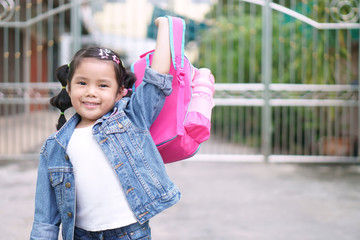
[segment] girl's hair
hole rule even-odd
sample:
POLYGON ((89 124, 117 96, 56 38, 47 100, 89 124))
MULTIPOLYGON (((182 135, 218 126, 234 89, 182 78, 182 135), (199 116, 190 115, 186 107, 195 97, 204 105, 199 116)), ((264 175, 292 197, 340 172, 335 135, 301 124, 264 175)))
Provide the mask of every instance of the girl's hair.
MULTIPOLYGON (((120 91, 124 88, 127 89, 131 89, 136 80, 136 78, 134 74, 123 66, 123 62, 122 62, 117 54, 111 50, 105 48, 95 47, 91 47, 79 50, 74 56, 72 60, 69 64, 63 65, 56 69, 55 74, 57 78, 60 82, 62 86, 62 90, 58 95, 51 98, 49 103, 53 106, 58 108, 61 112, 57 125, 57 131, 65 124, 66 120, 64 115, 64 111, 72 106, 70 98, 66 89, 66 85, 70 88, 70 84, 74 74, 77 68, 83 59, 88 58, 95 58, 100 60, 109 61, 113 62, 114 69, 117 83, 118 83, 118 91, 120 91)), ((133 91, 128 91, 124 97, 130 97, 133 91)))

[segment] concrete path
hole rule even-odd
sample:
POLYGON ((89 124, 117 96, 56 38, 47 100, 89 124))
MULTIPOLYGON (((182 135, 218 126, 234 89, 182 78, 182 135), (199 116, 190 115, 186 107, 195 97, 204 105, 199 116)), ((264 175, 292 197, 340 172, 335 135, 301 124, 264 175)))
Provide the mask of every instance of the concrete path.
MULTIPOLYGON (((168 172, 182 191, 183 195, 180 203, 156 217, 151 221, 153 240, 288 240, 360 240, 360 166, 320 165, 307 165, 247 163, 225 163, 184 161, 167 165, 168 172)), ((37 161, 13 162, 0 161, 0 239, 9 240, 23 240, 28 238, 32 223, 37 161)))

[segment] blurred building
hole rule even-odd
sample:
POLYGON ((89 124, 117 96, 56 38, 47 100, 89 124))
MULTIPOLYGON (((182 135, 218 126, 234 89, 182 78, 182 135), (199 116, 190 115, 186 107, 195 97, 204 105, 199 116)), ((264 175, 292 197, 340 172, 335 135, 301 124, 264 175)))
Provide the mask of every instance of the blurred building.
MULTIPOLYGON (((169 1, 139 0, 135 1, 125 0, 119 0, 115 1, 94 1, 81 7, 82 22, 89 33, 89 37, 88 42, 108 47, 120 53, 125 59, 127 63, 131 63, 137 59, 139 55, 149 50, 153 49, 155 45, 156 29, 154 25, 154 19, 159 16, 168 15, 183 17, 186 21, 188 31, 194 28, 204 28, 204 18, 211 8, 211 4, 215 0, 175 0, 169 1)), ((194 39, 194 34, 187 32, 189 37, 186 42, 194 39)))

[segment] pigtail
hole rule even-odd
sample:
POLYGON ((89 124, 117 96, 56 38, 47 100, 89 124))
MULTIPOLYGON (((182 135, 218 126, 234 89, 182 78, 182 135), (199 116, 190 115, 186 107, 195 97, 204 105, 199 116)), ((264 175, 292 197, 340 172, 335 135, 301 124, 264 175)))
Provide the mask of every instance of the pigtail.
POLYGON ((126 92, 128 93, 123 97, 131 97, 132 93, 132 89, 134 84, 136 80, 136 78, 135 74, 130 71, 131 70, 126 69, 125 74, 123 85, 125 89, 129 89, 131 90, 126 92))
POLYGON ((69 70, 69 65, 64 65, 57 68, 55 73, 57 78, 60 82, 62 86, 62 89, 59 94, 55 96, 50 99, 50 104, 55 107, 59 109, 61 112, 58 122, 56 126, 58 131, 64 124, 67 121, 64 114, 65 110, 71 107, 72 106, 70 96, 69 96, 67 91, 66 90, 67 81, 69 70))

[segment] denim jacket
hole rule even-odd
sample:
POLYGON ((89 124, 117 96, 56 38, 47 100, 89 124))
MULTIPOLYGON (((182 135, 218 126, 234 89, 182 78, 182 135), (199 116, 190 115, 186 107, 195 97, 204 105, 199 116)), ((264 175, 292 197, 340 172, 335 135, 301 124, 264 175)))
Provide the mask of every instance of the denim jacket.
MULTIPOLYGON (((164 103, 166 95, 172 93, 171 84, 172 76, 160 74, 147 67, 143 81, 131 98, 124 98, 117 102, 112 110, 97 121, 93 127, 93 135, 106 155, 120 181, 131 209, 139 223, 144 223, 157 214, 178 202, 180 198, 180 193, 178 189, 170 179, 166 173, 162 159, 149 133, 149 128, 159 113, 164 103)), ((81 116, 75 113, 60 130, 49 137, 41 148, 36 191, 34 221, 30 239, 37 240, 47 240, 58 239, 59 227, 62 223, 62 235, 64 240, 73 240, 76 208, 76 200, 74 174, 71 162, 66 152, 69 140, 81 116)))

